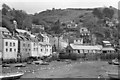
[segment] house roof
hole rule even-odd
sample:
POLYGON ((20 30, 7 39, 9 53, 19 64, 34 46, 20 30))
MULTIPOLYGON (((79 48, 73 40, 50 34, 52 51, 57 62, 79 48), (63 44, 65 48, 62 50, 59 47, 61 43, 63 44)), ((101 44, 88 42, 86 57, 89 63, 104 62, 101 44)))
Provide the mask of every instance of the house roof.
POLYGON ((40 42, 39 43, 39 44, 44 45, 52 45, 50 43, 40 42))
POLYGON ((83 45, 71 44, 69 45, 74 49, 80 49, 93 50, 101 50, 102 48, 102 46, 97 46, 99 45, 93 46, 89 46, 83 45))
POLYGON ((6 34, 2 34, 2 37, 5 39, 16 39, 14 36, 6 34))
POLYGON ((22 33, 26 33, 30 35, 30 33, 28 31, 20 29, 16 29, 17 32, 22 33))
POLYGON ((103 41, 103 43, 110 44, 110 41, 103 41))
POLYGON ((36 42, 38 42, 38 39, 34 37, 31 37, 31 41, 36 42))
POLYGON ((104 48, 101 49, 105 51, 108 50, 115 51, 115 49, 111 47, 106 47, 104 48))
POLYGON ((0 31, 9 32, 9 30, 3 27, 0 27, 0 31))

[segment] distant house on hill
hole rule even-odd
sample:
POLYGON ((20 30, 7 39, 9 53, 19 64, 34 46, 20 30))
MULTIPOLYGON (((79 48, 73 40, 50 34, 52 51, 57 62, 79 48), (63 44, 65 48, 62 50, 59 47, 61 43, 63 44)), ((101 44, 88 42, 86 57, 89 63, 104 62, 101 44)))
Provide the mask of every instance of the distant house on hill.
POLYGON ((74 44, 81 44, 82 46, 83 42, 83 38, 74 38, 74 44))
POLYGON ((115 51, 116 50, 112 47, 103 47, 102 49, 102 53, 106 54, 107 53, 114 53, 115 51))
POLYGON ((32 24, 32 28, 31 32, 34 33, 44 32, 44 27, 45 26, 41 25, 32 24))
POLYGON ((90 31, 85 27, 82 27, 78 30, 80 31, 80 35, 83 36, 89 36, 90 35, 90 31))
POLYGON ((73 21, 65 23, 67 24, 67 28, 71 28, 72 29, 73 28, 77 28, 77 24, 74 22, 73 21))
POLYGON ((102 41, 103 47, 111 47, 112 45, 110 41, 102 41))
POLYGON ((39 28, 40 30, 44 30, 44 26, 42 25, 40 25, 32 24, 32 29, 35 28, 39 28))

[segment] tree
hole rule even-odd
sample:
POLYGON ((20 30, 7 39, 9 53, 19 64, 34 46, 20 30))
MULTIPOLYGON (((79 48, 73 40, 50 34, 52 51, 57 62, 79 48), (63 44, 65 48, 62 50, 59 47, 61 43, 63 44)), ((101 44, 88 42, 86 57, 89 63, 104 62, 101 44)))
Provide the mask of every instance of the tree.
POLYGON ((23 29, 27 28, 26 27, 25 28, 23 24, 24 22, 24 21, 28 16, 26 12, 22 10, 15 10, 15 14, 14 18, 17 22, 18 24, 18 28, 23 29))
POLYGON ((61 25, 59 20, 57 20, 54 24, 54 26, 50 29, 53 30, 55 34, 59 34, 62 33, 62 29, 60 27, 61 25))
POLYGON ((8 5, 4 4, 2 4, 2 15, 6 15, 11 9, 8 5))
POLYGON ((103 14, 105 18, 106 17, 110 19, 112 18, 114 14, 114 10, 108 8, 104 8, 103 10, 103 14))
POLYGON ((92 13, 100 19, 104 18, 103 17, 103 13, 97 8, 95 8, 92 13))

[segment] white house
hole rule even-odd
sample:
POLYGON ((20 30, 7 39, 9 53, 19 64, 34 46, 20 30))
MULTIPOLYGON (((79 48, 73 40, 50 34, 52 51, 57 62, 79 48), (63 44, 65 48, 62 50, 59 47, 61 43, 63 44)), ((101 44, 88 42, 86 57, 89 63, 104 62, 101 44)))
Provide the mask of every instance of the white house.
POLYGON ((73 44, 69 44, 66 49, 66 52, 71 53, 79 53, 77 54, 86 53, 101 53, 102 49, 102 46, 100 45, 101 46, 97 45, 93 46, 91 45, 87 46, 89 45, 83 45, 73 44))
POLYGON ((38 46, 39 50, 38 48, 39 51, 39 55, 42 57, 43 56, 50 56, 52 53, 52 45, 50 44, 49 37, 45 34, 41 34, 43 37, 43 41, 41 42, 39 42, 39 48, 38 46))
POLYGON ((74 44, 83 44, 83 38, 75 38, 74 40, 74 44))
POLYGON ((4 60, 13 59, 17 59, 18 47, 18 40, 14 37, 12 35, 6 28, 0 27, 0 50, 2 53, 2 59, 4 60))
POLYGON ((31 35, 31 51, 30 56, 33 57, 39 57, 39 53, 38 55, 39 51, 38 53, 39 46, 38 48, 39 44, 37 43, 39 43, 37 38, 33 35, 31 35))

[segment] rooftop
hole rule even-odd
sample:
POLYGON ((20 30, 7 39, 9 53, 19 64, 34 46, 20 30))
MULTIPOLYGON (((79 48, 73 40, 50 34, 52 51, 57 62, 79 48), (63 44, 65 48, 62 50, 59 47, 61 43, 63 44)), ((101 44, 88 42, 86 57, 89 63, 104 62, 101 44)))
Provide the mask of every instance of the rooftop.
POLYGON ((116 51, 115 50, 115 49, 111 47, 105 47, 101 49, 105 51, 106 50, 116 51))
POLYGON ((80 45, 74 44, 70 44, 70 46, 74 49, 80 49, 93 50, 101 50, 102 48, 102 46, 101 45, 97 46, 99 45, 92 46, 88 45, 90 46, 84 45, 80 45))
POLYGON ((0 27, 0 31, 9 32, 9 30, 3 27, 0 27))

